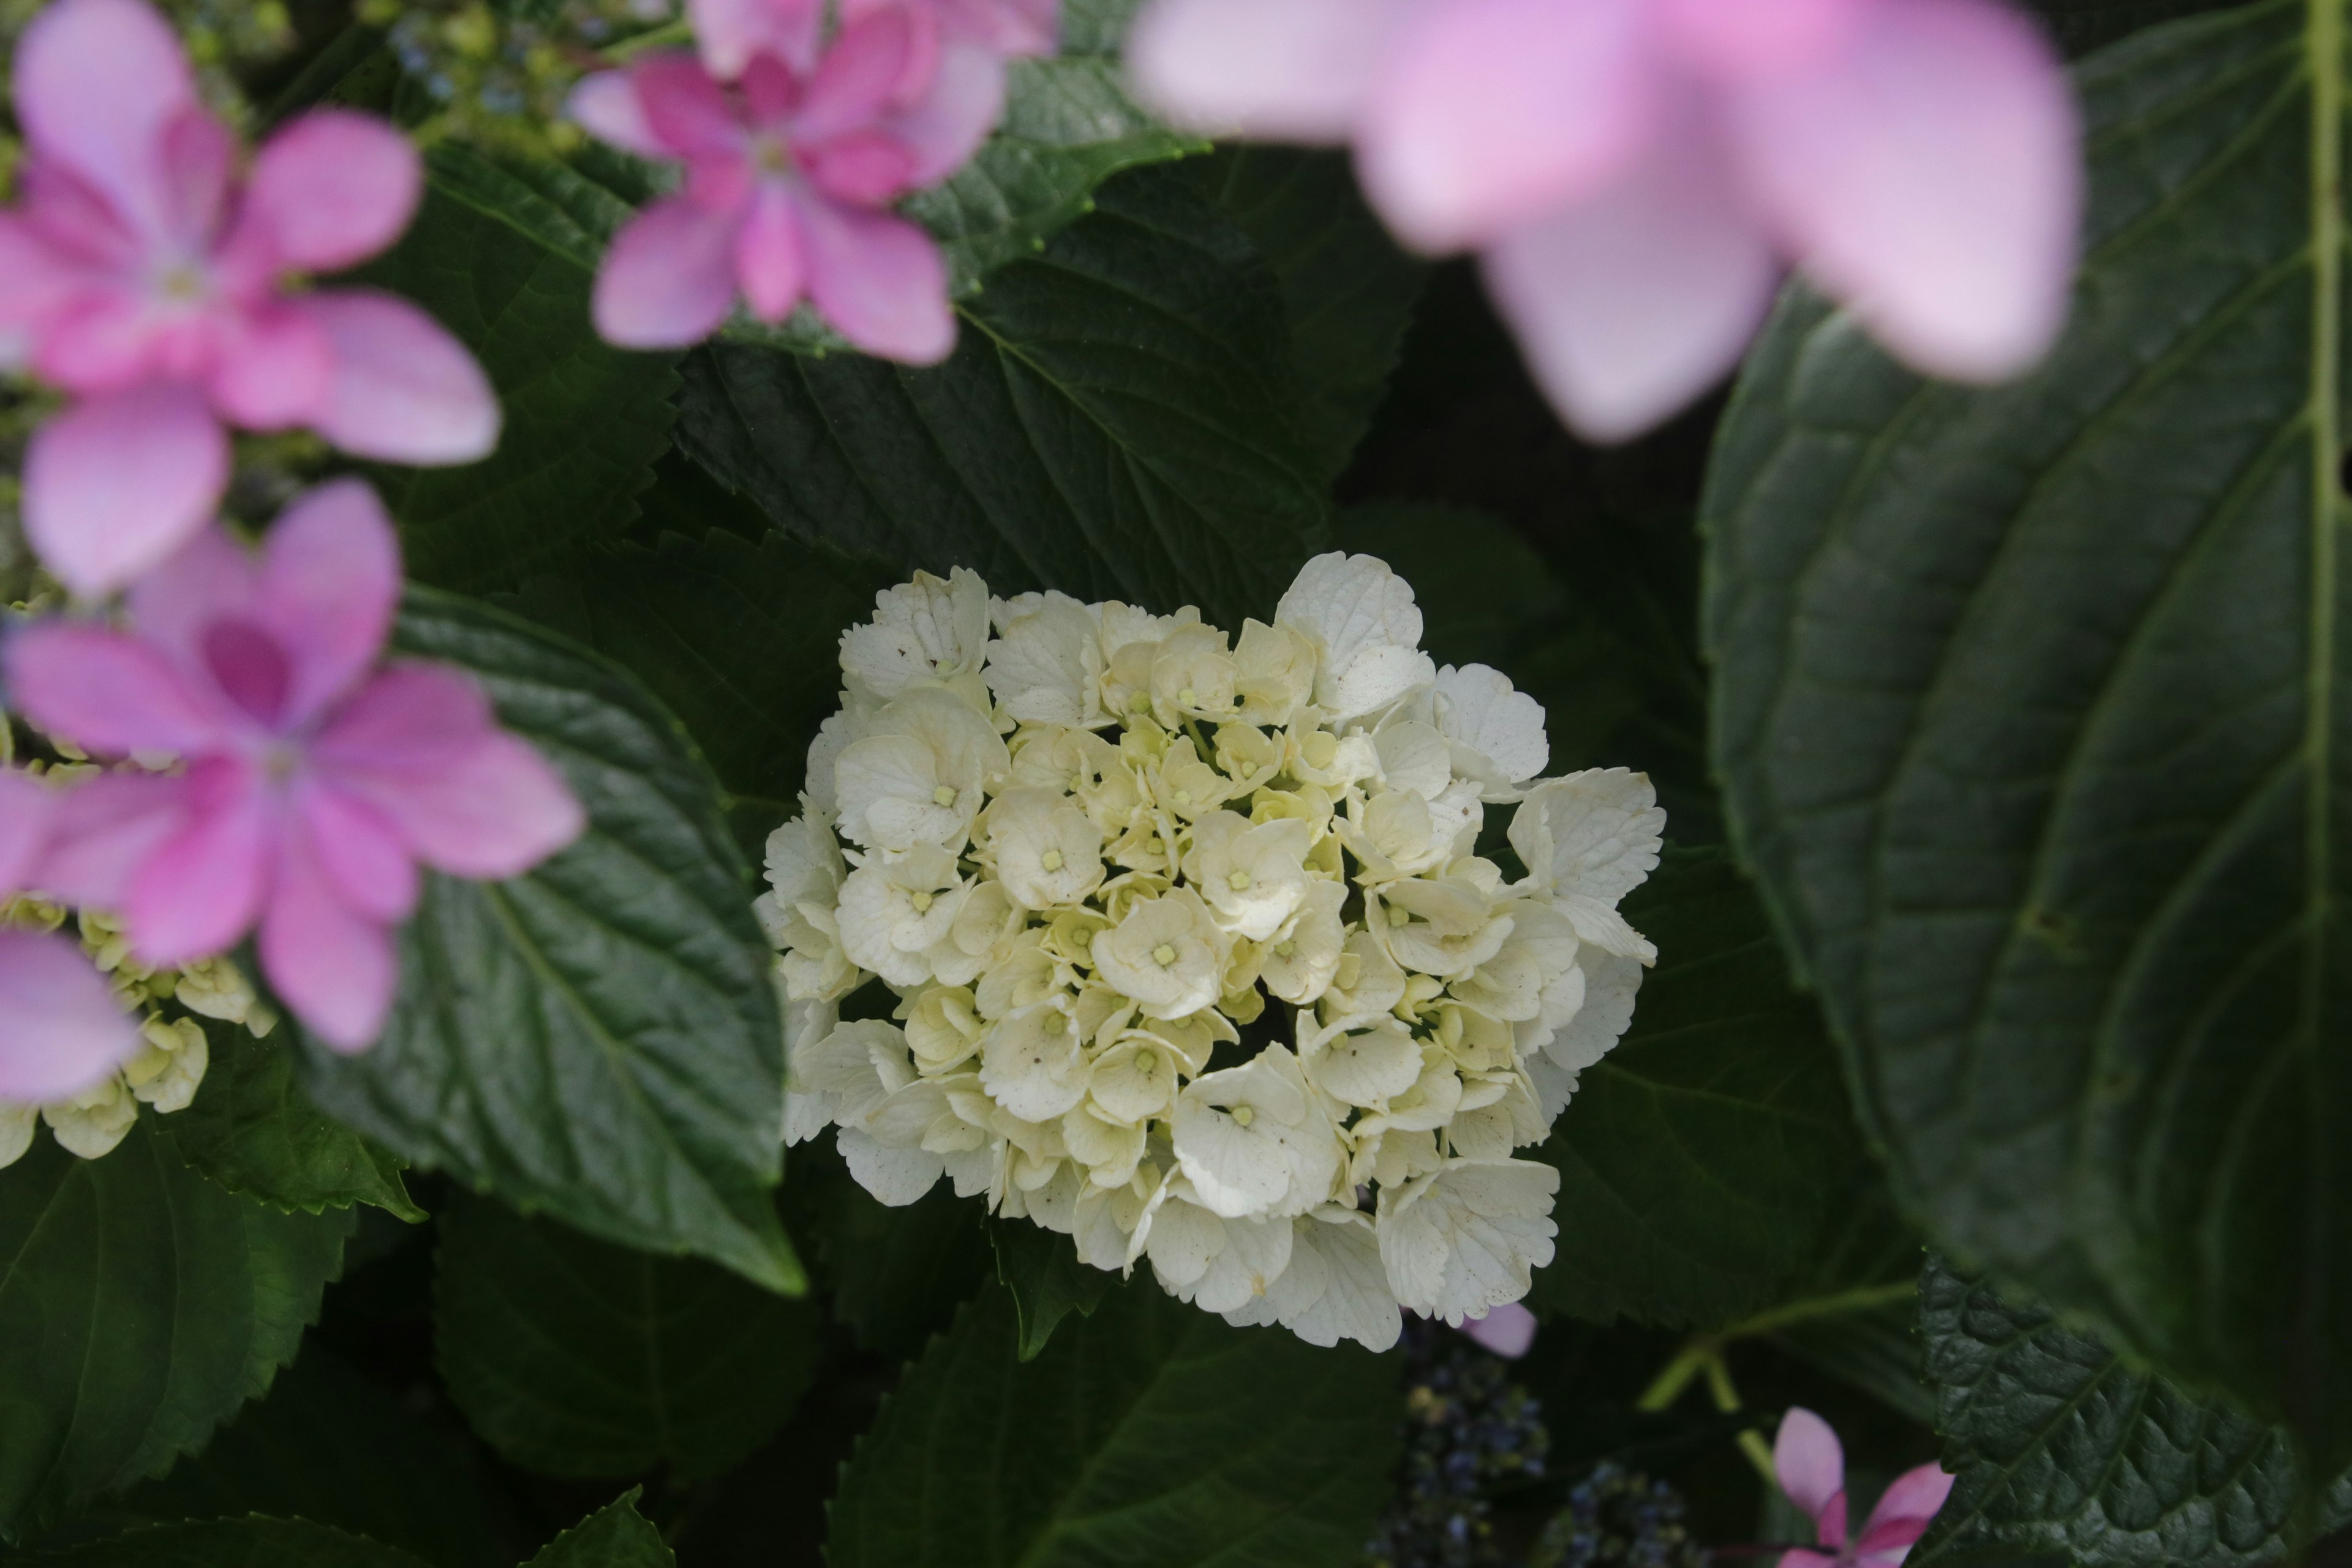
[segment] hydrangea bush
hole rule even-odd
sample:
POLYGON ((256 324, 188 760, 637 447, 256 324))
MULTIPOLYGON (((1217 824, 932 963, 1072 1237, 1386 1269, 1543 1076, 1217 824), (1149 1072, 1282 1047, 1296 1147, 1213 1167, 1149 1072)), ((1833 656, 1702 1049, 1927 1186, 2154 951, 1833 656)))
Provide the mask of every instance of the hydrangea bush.
POLYGON ((1537 1568, 2326 1563, 2352 1529, 2345 909, 2345 287, 2348 0, 11 0, 0 26, 0 1563, 56 1568, 1537 1568))

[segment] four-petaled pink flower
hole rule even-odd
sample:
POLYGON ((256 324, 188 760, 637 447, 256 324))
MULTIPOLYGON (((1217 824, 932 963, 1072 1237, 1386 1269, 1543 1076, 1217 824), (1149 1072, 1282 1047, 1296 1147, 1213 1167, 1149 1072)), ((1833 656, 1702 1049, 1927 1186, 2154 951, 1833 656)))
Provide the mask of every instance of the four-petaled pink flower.
MULTIPOLYGON (((1059 0, 840 0, 839 16, 845 25, 874 10, 895 7, 906 10, 918 34, 911 71, 927 77, 935 53, 971 50, 994 58, 997 76, 1006 58, 1053 54, 1058 44, 1059 0)), ((757 54, 773 54, 804 73, 814 68, 823 36, 825 0, 688 0, 688 9, 701 59, 713 76, 730 82, 739 78, 757 54)))
POLYGON ((110 772, 64 795, 30 883, 69 902, 120 911, 132 951, 145 963, 168 967, 224 952, 258 921, 260 961, 277 994, 317 1035, 341 1050, 362 1049, 380 1034, 398 978, 391 928, 412 911, 419 894, 418 862, 465 878, 513 877, 578 836, 584 815, 564 784, 531 748, 499 729, 483 693, 459 671, 426 664, 378 662, 401 589, 397 541, 379 500, 363 482, 344 479, 314 489, 286 510, 257 559, 216 528, 206 530, 131 590, 126 632, 89 621, 48 620, 20 630, 5 647, 5 668, 14 702, 36 725, 99 756, 177 757, 179 772, 110 772))
POLYGON ((1352 142, 1366 195, 1404 241, 1428 252, 1482 249, 1487 285, 1548 395, 1571 424, 1596 438, 1628 437, 1678 409, 1732 368, 1764 315, 1785 257, 1850 309, 1892 352, 1927 373, 1972 381, 2007 378, 2037 361, 2062 328, 2077 239, 2081 181, 2076 116, 2063 71, 2034 26, 1994 0, 1154 0, 1131 34, 1128 58, 1148 99, 1190 125, 1274 139, 1352 142))
POLYGON ((259 431, 307 426, 354 455, 405 463, 441 464, 475 460, 494 447, 500 417, 488 384, 467 351, 417 307, 383 292, 297 290, 298 275, 342 269, 384 248, 407 226, 422 191, 419 157, 404 135, 372 117, 327 110, 300 118, 263 144, 240 179, 231 133, 201 105, 177 37, 142 0, 56 0, 26 28, 14 66, 15 107, 27 141, 24 205, 0 215, 0 363, 23 363, 77 400, 35 435, 26 456, 23 515, 31 542, 61 581, 83 595, 111 591, 167 555, 209 519, 229 477, 226 424, 259 431))
POLYGON ((1774 1444, 1774 1465, 1779 1483, 1792 1503, 1814 1521, 1820 1550, 1793 1549, 1780 1557, 1780 1568, 1897 1568, 1941 1507, 1956 1479, 1932 1464, 1916 1468, 1897 1477, 1882 1496, 1859 1536, 1849 1541, 1843 1454, 1838 1438, 1826 1422, 1812 1411, 1794 1406, 1785 1414, 1774 1444))
POLYGON ((771 51, 751 56, 736 85, 725 85, 691 55, 668 52, 583 81, 572 98, 572 113, 598 137, 639 155, 685 163, 683 191, 649 205, 614 238, 596 282, 593 310, 599 331, 612 342, 644 348, 691 344, 717 329, 740 290, 752 315, 770 323, 784 320, 804 296, 849 342, 877 355, 913 363, 935 363, 950 351, 956 334, 942 258, 926 232, 886 209, 898 196, 945 176, 968 158, 994 121, 1002 83, 940 68, 938 50, 925 62, 922 33, 906 5, 872 5, 846 22, 810 71, 771 51))
MULTIPOLYGON (((139 1045, 134 1025, 87 955, 67 936, 0 929, 0 1100, 29 1105, 68 1099, 93 1087, 134 1054, 139 1045)), ((0 903, 23 889, 47 842, 58 795, 24 773, 0 769, 0 903)))

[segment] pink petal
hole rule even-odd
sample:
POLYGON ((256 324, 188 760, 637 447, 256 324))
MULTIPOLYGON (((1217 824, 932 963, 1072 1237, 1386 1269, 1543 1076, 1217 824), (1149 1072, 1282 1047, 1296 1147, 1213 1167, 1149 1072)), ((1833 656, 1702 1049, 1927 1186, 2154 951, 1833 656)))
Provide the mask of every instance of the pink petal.
POLYGON ((247 617, 260 589, 261 570, 252 552, 217 526, 207 526, 160 564, 141 576, 125 596, 131 623, 139 640, 186 668, 203 668, 205 633, 220 619, 247 617))
POLYGON ((1677 131, 1611 187, 1503 237, 1485 253, 1485 276, 1502 316, 1511 326, 1538 383, 1567 422, 1591 440, 1619 440, 1636 435, 1687 405, 1733 369, 1769 307, 1780 270, 1763 237, 1742 208, 1718 152, 1697 135, 1677 131))
POLYGON ((1489 1309, 1485 1317, 1467 1319, 1460 1325, 1462 1332, 1493 1354, 1507 1359, 1517 1359, 1526 1354, 1537 1333, 1538 1324, 1534 1314, 1520 1302, 1506 1302, 1489 1309))
POLYGON ((1411 12, 1410 0, 1154 0, 1136 19, 1126 43, 1126 60, 1142 99, 1173 121, 1201 131, 1274 140, 1339 142, 1353 132, 1400 25, 1411 12))
POLYGON ((132 225, 154 236, 169 232, 173 198, 161 157, 164 128, 196 101, 187 61, 171 27, 141 0, 58 0, 35 15, 17 45, 13 79, 16 113, 35 152, 67 165, 107 197, 132 225))
POLYGON ((938 71, 928 91, 887 121, 887 132, 911 160, 900 189, 933 184, 967 163, 1002 118, 1007 70, 1003 58, 992 49, 950 42, 940 53, 938 71))
POLYGON ((1004 57, 1047 56, 1055 53, 1059 43, 1059 0, 942 0, 943 21, 950 37, 968 39, 1004 57))
POLYGON ((31 875, 31 886, 65 902, 120 910, 136 870, 177 830, 185 818, 186 784, 184 776, 121 773, 99 775, 66 791, 57 805, 47 845, 31 875))
POLYGON ((566 107, 567 115, 598 139, 645 159, 666 160, 674 154, 656 135, 646 120, 631 74, 624 70, 604 70, 583 78, 573 89, 566 107))
POLYGON ((892 136, 877 130, 852 132, 804 149, 800 158, 813 185, 823 195, 853 205, 878 207, 910 187, 913 161, 905 148, 892 136))
POLYGON ((364 1049, 381 1035, 397 985, 397 960, 389 931, 346 904, 336 891, 304 832, 288 834, 277 879, 261 925, 258 952, 272 988, 307 1027, 336 1050, 348 1054, 364 1049))
POLYGON ((814 61, 824 15, 823 0, 688 0, 688 14, 705 64, 712 74, 728 80, 742 74, 755 52, 772 51, 797 68, 805 71, 814 61))
POLYGON ((406 136, 373 116, 336 109, 308 112, 269 138, 257 153, 240 217, 267 234, 283 265, 315 272, 339 271, 384 249, 406 228, 423 194, 423 162, 406 136))
POLYGON ((864 211, 817 198, 802 206, 811 297, 827 321, 854 345, 870 353, 912 364, 931 364, 945 359, 953 349, 957 326, 946 295, 946 266, 928 232, 888 214, 864 211))
POLYGON ((1933 1463, 1906 1471, 1893 1481, 1875 1505, 1855 1546, 1856 1557, 1866 1560, 1874 1554, 1889 1554, 1889 1563, 1899 1562, 1906 1552, 1923 1534, 1948 1497, 1957 1479, 1933 1463))
POLYGON ((356 911, 374 921, 390 923, 404 920, 414 910, 421 889, 418 873, 396 829, 379 812, 365 802, 326 784, 313 783, 300 791, 299 808, 312 847, 328 879, 339 897, 356 911))
POLYGON ((821 59, 794 124, 797 138, 819 141, 870 125, 900 93, 907 78, 909 53, 916 47, 916 29, 904 7, 894 5, 872 11, 847 23, 821 59))
POLYGON ((744 137, 737 111, 722 89, 694 57, 678 51, 647 56, 631 68, 640 109, 652 133, 668 151, 668 156, 690 158, 738 150, 744 137))
POLYGON ((121 755, 134 752, 196 754, 213 750, 223 740, 225 717, 203 691, 152 646, 93 624, 50 620, 25 627, 5 646, 5 666, 13 703, 38 727, 98 755, 121 755))
POLYGON ((5 900, 30 885, 28 880, 47 841, 58 799, 50 789, 26 773, 0 768, 0 900, 5 900))
POLYGON ((1358 165, 1369 198, 1402 238, 1423 250, 1443 251, 1473 246, 1597 189, 1619 175, 1637 154, 1656 119, 1657 67, 1645 49, 1644 0, 1453 0, 1417 10, 1397 33, 1357 138, 1358 165))
POLYGON ((86 283, 87 276, 70 258, 59 253, 18 213, 0 210, 0 364, 16 365, 23 361, 30 351, 30 338, 18 335, 38 327, 67 305, 86 283))
POLYGON ((66 299, 45 321, 32 355, 32 367, 41 377, 68 392, 87 396, 128 393, 153 381, 185 381, 191 378, 175 375, 168 363, 170 342, 203 331, 209 321, 166 317, 144 292, 118 277, 98 278, 66 299))
POLYGON ((1833 1548, 1843 1547, 1845 1537, 1843 1448, 1834 1432, 1820 1415, 1801 1407, 1790 1407, 1785 1414, 1774 1445, 1774 1468, 1780 1485, 1791 1502, 1815 1521, 1822 1544, 1833 1548))
POLYGON ((1802 1549, 1796 1549, 1784 1552, 1778 1560, 1777 1568, 1842 1568, 1838 1559, 1835 1555, 1802 1549))
POLYGON ((280 805, 268 795, 259 770, 247 763, 214 756, 192 768, 187 798, 189 814, 179 829, 148 857, 131 879, 123 911, 126 933, 141 961, 154 967, 174 967, 218 954, 231 947, 251 928, 273 869, 272 816, 280 805))
POLYGON ((25 1105, 68 1100, 97 1085, 135 1053, 140 1041, 131 1021, 115 1001, 110 984, 74 942, 64 936, 0 930, 0 1098, 25 1105))
POLYGON ((83 401, 37 429, 26 452, 24 479, 24 523, 28 539, 49 569, 77 595, 93 598, 113 591, 173 552, 207 521, 228 482, 228 441, 194 387, 161 383, 83 401))
POLYGON ((785 188, 772 182, 762 184, 735 239, 736 268, 744 296, 753 314, 764 321, 778 322, 789 316, 803 293, 805 271, 793 203, 785 188))
POLYGON ((710 212, 683 199, 671 198, 648 206, 620 230, 608 248, 595 282, 593 314, 599 335, 619 346, 643 348, 685 346, 709 336, 725 318, 736 290, 734 235, 738 221, 734 215, 710 212))
POLYGON ((357 479, 344 479, 314 488, 287 508, 267 539, 262 567, 259 614, 295 662, 287 710, 289 724, 302 722, 352 689, 380 655, 402 591, 400 553, 394 527, 372 487, 357 479))
POLYGON ((332 389, 335 368, 333 345, 309 312, 292 306, 272 304, 238 319, 236 334, 226 343, 208 386, 215 406, 234 423, 250 429, 275 430, 307 423, 320 416, 332 389))
POLYGON ((1769 74, 1816 65, 1844 43, 1872 0, 1659 0, 1658 13, 1665 43, 1684 63, 1707 75, 1727 79, 1769 74))
POLYGON ((743 99, 749 124, 767 131, 782 126, 798 108, 804 96, 803 76, 775 54, 763 52, 753 57, 736 85, 743 99))
POLYGON ((403 662, 380 670, 329 719, 310 749, 311 760, 324 770, 384 774, 429 773, 458 765, 498 727, 488 699, 477 684, 457 670, 444 666, 403 662))
POLYGON ((1849 46, 1822 67, 1743 84, 1729 97, 1734 125, 1755 191, 1801 265, 1898 356, 1928 374, 1975 381, 2000 380, 2030 367, 2063 328, 2076 248, 2082 195, 2079 131, 2070 89, 2055 58, 2032 22, 1990 0, 1908 0, 1873 6, 1849 46))
POLYGON ((199 253, 213 241, 238 150, 237 141, 228 129, 200 105, 184 107, 163 129, 158 143, 167 199, 165 230, 179 249, 199 253))
POLYGON ((481 370, 461 343, 418 307, 387 294, 354 289, 325 291, 305 297, 301 304, 326 331, 335 352, 336 376, 325 414, 312 427, 346 453, 398 463, 436 467, 479 460, 496 447, 500 424, 499 403, 481 370))

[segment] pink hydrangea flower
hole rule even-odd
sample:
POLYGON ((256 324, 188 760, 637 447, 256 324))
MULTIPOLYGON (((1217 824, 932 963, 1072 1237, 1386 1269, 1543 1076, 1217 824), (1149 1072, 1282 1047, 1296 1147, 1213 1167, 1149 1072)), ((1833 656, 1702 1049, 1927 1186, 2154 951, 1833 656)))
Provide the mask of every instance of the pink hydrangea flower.
POLYGON ((1366 195, 1404 242, 1428 252, 1480 249, 1488 288, 1548 395, 1572 426, 1599 439, 1634 435, 1695 398, 1734 366, 1769 307, 1785 258, 1848 307, 1894 353, 1924 372, 1969 381, 2001 380, 2035 363, 2063 327, 2082 201, 2077 120, 2063 73, 2036 26, 1996 0, 1155 0, 1133 29, 1128 55, 1145 97, 1186 124, 1272 139, 1352 143, 1366 195))
POLYGON ((1491 1308, 1483 1317, 1465 1320, 1459 1330, 1486 1351, 1502 1358, 1515 1360, 1527 1354, 1538 1331, 1538 1322, 1532 1311, 1519 1302, 1506 1302, 1491 1308))
POLYGON ((887 210, 898 196, 945 176, 968 158, 994 120, 1001 88, 923 66, 919 28, 905 5, 874 6, 845 24, 810 72, 775 53, 755 54, 734 87, 723 83, 690 55, 667 52, 583 81, 572 99, 572 114, 598 137, 642 156, 685 163, 683 191, 646 207, 614 238, 597 279, 593 308, 599 332, 615 343, 646 348, 693 343, 717 329, 739 292, 758 320, 782 321, 805 297, 849 342, 877 355, 913 363, 935 363, 950 353, 956 334, 941 255, 924 230, 887 210))
POLYGON ((341 1050, 362 1049, 380 1034, 398 978, 392 931, 419 898, 418 863, 465 878, 515 876, 579 835, 584 814, 563 783, 530 747, 499 730, 483 693, 457 670, 417 663, 378 664, 402 586, 395 534, 372 489, 344 479, 307 493, 275 525, 257 560, 217 528, 207 529, 130 591, 127 631, 88 621, 50 619, 16 633, 2 658, 15 703, 36 725, 99 756, 177 757, 176 773, 110 772, 63 795, 32 883, 70 902, 120 911, 133 953, 152 966, 173 966, 226 951, 258 922, 260 961, 277 994, 319 1036, 341 1050))
POLYGON ((108 593, 169 554, 210 518, 230 473, 225 424, 260 431, 308 426, 349 453, 403 463, 454 464, 483 457, 495 444, 500 415, 486 379, 465 349, 417 307, 375 290, 299 290, 299 275, 342 269, 386 247, 408 224, 422 189, 415 149, 390 125, 357 113, 324 110, 297 120, 265 143, 240 177, 231 133, 199 103, 186 58, 169 26, 141 0, 57 0, 26 28, 14 64, 15 105, 27 142, 24 204, 0 215, 0 363, 22 364, 74 396, 74 405, 37 431, 26 456, 24 516, 29 539, 58 578, 80 594, 108 593))
POLYGON ((1879 1500, 1858 1538, 1849 1540, 1842 1444, 1827 1423, 1810 1410, 1794 1406, 1786 1413, 1776 1437, 1773 1460, 1779 1483, 1791 1502, 1814 1521, 1820 1551, 1796 1549, 1781 1554, 1779 1568, 1897 1568, 1945 1501, 1956 1479, 1932 1464, 1916 1468, 1896 1478, 1879 1500))
MULTIPOLYGON (((133 1023, 115 999, 107 981, 69 937, 0 929, 0 1100, 32 1105, 68 1099, 95 1086, 136 1052, 138 1041, 133 1023)), ((58 796, 26 774, 0 769, 0 902, 23 889, 48 838, 58 796)))
MULTIPOLYGON (((968 51, 1001 79, 1003 58, 1053 54, 1058 43, 1059 0, 841 0, 840 16, 845 24, 880 9, 904 10, 915 30, 916 45, 909 60, 910 74, 927 79, 940 53, 968 51)), ((688 9, 702 60, 712 75, 726 82, 738 79, 758 54, 774 54, 804 76, 816 66, 824 19, 824 0, 688 0, 688 9)))

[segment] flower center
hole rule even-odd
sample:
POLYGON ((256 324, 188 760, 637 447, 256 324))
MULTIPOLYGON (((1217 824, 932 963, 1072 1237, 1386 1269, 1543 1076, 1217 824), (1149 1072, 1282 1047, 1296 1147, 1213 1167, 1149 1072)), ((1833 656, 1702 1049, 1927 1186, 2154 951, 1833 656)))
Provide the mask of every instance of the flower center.
POLYGON ((1249 1106, 1245 1104, 1233 1107, 1230 1113, 1236 1124, 1244 1128, 1249 1127, 1255 1120, 1254 1110, 1249 1106))
POLYGON ((177 304, 193 304, 202 300, 207 292, 207 279, 201 266, 192 261, 183 261, 165 268, 155 279, 156 291, 166 300, 177 304))
POLYGON ((958 794, 952 787, 942 784, 935 788, 931 795, 935 804, 942 807, 953 806, 958 794))
POLYGON ((1252 884, 1252 879, 1247 871, 1236 869, 1229 874, 1227 880, 1228 885, 1231 889, 1237 892, 1248 889, 1252 884))
POLYGON ((934 900, 934 894, 929 891, 918 890, 910 895, 910 901, 916 912, 920 914, 928 911, 934 900))
POLYGON ((760 174, 770 176, 782 176, 793 174, 796 165, 789 144, 781 138, 762 137, 754 142, 751 148, 751 162, 760 174))
POLYGON ((1041 866, 1048 872, 1055 872, 1062 868, 1065 863, 1064 857, 1058 849, 1047 849, 1041 858, 1041 866))
POLYGON ((1181 706, 1189 707, 1197 705, 1197 696, 1194 689, 1188 687, 1181 689, 1177 694, 1178 702, 1181 706))
POLYGON ((1398 906, 1391 906, 1387 912, 1388 920, 1391 928, 1401 928, 1409 923, 1411 917, 1406 910, 1398 906))
POLYGON ((1171 943, 1162 942, 1152 950, 1151 955, 1155 963, 1163 967, 1172 964, 1177 956, 1175 949, 1171 943))
POLYGON ((1295 956, 1297 950, 1297 943, 1295 940, 1286 940, 1277 944, 1275 950, 1277 956, 1286 959, 1295 956))

